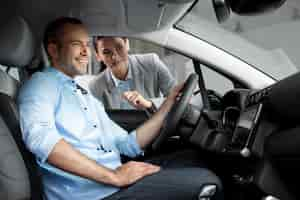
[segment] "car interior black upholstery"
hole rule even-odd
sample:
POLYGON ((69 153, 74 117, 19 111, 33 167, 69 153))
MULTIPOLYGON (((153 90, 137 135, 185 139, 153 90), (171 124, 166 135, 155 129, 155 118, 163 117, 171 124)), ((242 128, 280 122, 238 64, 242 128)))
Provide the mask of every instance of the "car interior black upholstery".
POLYGON ((128 131, 132 131, 133 130, 137 127, 139 126, 149 118, 148 113, 142 110, 124 110, 118 109, 112 110, 114 109, 110 110, 106 110, 106 111, 110 118, 123 128, 128 131))
MULTIPOLYGON (((19 123, 19 118, 16 103, 16 98, 20 83, 8 74, 7 72, 0 70, 0 125, 0 153, 1 157, 0 164, 0 199, 7 199, 14 200, 20 199, 25 200, 34 199, 42 199, 42 186, 33 155, 27 150, 22 140, 19 123)), ((20 17, 14 17, 7 21, 7 23, 1 26, 0 39, 0 64, 9 67, 13 67, 22 68, 29 64, 34 56, 35 48, 34 36, 25 20, 20 17)))

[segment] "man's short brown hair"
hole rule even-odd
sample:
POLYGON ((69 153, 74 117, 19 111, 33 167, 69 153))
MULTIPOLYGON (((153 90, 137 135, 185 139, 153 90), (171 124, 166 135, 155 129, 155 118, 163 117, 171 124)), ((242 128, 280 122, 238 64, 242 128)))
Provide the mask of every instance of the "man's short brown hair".
POLYGON ((43 40, 43 44, 45 49, 48 55, 47 48, 48 44, 51 43, 58 43, 59 45, 59 39, 62 32, 63 28, 66 24, 83 25, 82 21, 76 18, 68 17, 60 17, 48 23, 45 29, 43 40))

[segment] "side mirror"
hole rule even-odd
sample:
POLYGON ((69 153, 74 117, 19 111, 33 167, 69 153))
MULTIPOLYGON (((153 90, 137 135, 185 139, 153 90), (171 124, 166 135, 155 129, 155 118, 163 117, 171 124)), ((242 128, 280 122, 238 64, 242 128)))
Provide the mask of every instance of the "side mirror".
POLYGON ((217 18, 220 23, 223 22, 229 18, 230 14, 231 11, 239 15, 255 15, 262 14, 266 12, 270 12, 280 7, 284 4, 286 0, 211 0, 213 1, 213 5, 216 13, 217 18))

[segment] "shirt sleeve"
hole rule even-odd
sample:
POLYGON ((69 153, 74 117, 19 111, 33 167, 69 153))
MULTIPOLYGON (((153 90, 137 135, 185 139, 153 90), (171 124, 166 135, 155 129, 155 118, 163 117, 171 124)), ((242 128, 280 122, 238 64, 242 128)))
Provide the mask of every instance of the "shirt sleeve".
MULTIPOLYGON (((137 141, 136 132, 135 130, 129 133, 112 120, 110 119, 105 110, 102 103, 95 99, 95 100, 98 105, 98 112, 99 118, 102 122, 100 123, 105 126, 104 129, 106 138, 110 138, 111 141, 121 154, 131 157, 135 157, 139 155, 143 155, 143 151, 140 147, 137 141)), ((104 146, 108 144, 103 144, 104 146)))
POLYGON ((155 65, 158 70, 158 85, 160 90, 164 96, 167 96, 172 88, 174 87, 176 83, 174 78, 173 77, 173 76, 167 67, 160 59, 155 53, 153 57, 154 63, 155 65))
POLYGON ((18 105, 20 116, 20 122, 22 134, 24 142, 29 150, 35 155, 40 162, 45 162, 49 155, 55 145, 62 137, 56 129, 54 116, 55 114, 55 108, 56 100, 58 95, 58 91, 54 84, 40 80, 38 78, 31 81, 22 88, 18 97, 18 105))

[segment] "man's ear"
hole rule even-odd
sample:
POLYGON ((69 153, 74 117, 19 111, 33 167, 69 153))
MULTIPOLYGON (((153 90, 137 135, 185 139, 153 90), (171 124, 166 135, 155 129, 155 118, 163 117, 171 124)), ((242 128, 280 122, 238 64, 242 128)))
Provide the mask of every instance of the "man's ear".
POLYGON ((52 43, 51 43, 47 45, 47 51, 51 60, 52 60, 52 62, 58 58, 58 49, 56 44, 52 43))

